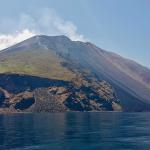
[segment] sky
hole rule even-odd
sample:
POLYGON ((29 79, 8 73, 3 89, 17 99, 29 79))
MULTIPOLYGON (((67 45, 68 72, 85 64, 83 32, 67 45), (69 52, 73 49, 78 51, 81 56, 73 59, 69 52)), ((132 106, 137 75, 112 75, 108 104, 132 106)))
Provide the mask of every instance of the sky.
POLYGON ((104 49, 110 51, 117 53, 127 58, 132 59, 150 68, 150 0, 0 0, 0 50, 19 42, 30 37, 38 34, 55 35, 65 35, 74 40, 79 40, 84 42, 89 41, 95 44, 99 47, 104 49))

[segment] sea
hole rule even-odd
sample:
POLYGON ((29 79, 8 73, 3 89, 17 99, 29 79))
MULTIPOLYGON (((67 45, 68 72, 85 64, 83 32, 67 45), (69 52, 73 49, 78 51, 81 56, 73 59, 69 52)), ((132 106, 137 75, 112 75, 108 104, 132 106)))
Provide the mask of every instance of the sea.
POLYGON ((146 113, 141 112, 137 113, 113 112, 69 112, 65 113, 28 113, 0 114, 0 150, 150 150, 150 113, 146 113))

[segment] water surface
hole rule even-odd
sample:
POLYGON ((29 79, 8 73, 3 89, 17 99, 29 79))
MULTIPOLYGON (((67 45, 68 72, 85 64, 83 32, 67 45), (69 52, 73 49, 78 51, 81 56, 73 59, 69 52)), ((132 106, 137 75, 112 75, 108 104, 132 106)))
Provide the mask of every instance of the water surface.
POLYGON ((0 114, 0 150, 150 150, 150 113, 119 113, 115 112, 101 113, 96 112, 94 113, 73 113, 57 113, 35 114, 0 114))

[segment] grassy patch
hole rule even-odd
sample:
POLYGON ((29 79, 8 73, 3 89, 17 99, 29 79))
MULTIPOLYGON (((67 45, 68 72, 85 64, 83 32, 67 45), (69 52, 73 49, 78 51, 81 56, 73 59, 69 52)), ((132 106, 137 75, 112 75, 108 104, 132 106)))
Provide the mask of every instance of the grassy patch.
POLYGON ((54 79, 66 80, 70 80, 76 76, 69 70, 61 65, 61 63, 63 60, 59 58, 49 50, 40 50, 36 49, 38 50, 26 50, 8 53, 0 57, 0 73, 4 73, 8 72, 13 73, 21 73, 26 74, 39 76, 46 77, 54 79))

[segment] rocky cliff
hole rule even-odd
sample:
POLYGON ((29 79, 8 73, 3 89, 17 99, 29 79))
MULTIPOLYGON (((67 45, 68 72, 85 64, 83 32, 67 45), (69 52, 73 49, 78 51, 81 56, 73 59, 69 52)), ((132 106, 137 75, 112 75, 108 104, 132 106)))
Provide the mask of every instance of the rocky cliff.
POLYGON ((115 94, 115 92, 112 88, 107 82, 103 81, 92 81, 84 80, 79 78, 74 81, 67 81, 55 80, 33 76, 24 75, 16 74, 0 74, 0 111, 3 112, 54 112, 77 111, 114 111, 112 110, 121 111, 122 109, 120 103, 115 94))

